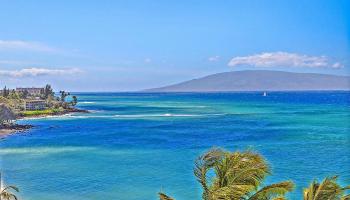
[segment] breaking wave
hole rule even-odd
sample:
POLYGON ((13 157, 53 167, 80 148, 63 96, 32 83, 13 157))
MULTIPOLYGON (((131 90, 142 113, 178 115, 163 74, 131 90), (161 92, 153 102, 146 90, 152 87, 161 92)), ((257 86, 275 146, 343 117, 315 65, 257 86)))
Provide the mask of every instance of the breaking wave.
POLYGON ((122 115, 114 115, 114 117, 121 118, 144 118, 161 117, 202 117, 209 116, 222 115, 220 114, 178 114, 166 113, 164 114, 140 114, 122 115))
POLYGON ((97 148, 87 147, 71 147, 67 146, 69 147, 49 147, 29 148, 31 147, 25 148, 10 148, 0 149, 0 155, 19 154, 38 154, 36 155, 42 154, 46 155, 47 154, 66 153, 68 152, 87 151, 91 151, 96 149, 97 148))
POLYGON ((82 101, 84 102, 79 102, 79 104, 95 104, 97 102, 86 101, 82 101))

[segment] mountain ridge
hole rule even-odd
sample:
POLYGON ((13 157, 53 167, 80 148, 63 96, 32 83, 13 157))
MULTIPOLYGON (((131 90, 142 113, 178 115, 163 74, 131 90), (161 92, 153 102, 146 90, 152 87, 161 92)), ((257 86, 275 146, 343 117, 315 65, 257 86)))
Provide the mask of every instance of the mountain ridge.
POLYGON ((350 76, 345 76, 314 73, 301 73, 280 71, 264 70, 245 70, 241 71, 223 72, 210 75, 166 86, 144 90, 144 92, 219 92, 242 91, 307 91, 330 90, 350 90, 350 76))

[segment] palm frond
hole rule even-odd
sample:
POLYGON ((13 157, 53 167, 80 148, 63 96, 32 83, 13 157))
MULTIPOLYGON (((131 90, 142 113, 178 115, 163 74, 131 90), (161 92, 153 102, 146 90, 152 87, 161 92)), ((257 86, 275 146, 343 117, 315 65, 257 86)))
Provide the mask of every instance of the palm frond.
POLYGON ((253 185, 256 189, 270 172, 269 167, 264 158, 260 155, 250 151, 246 151, 244 152, 237 152, 229 153, 231 152, 226 152, 224 157, 222 161, 218 163, 215 167, 215 171, 217 179, 216 183, 219 187, 223 187, 228 185, 237 184, 253 185))
POLYGON ((17 196, 9 192, 5 191, 3 191, 0 195, 1 198, 0 199, 7 200, 18 200, 18 198, 16 197, 17 196))
POLYGON ((13 190, 17 192, 19 192, 19 189, 17 187, 13 186, 6 186, 5 188, 0 191, 0 199, 7 200, 18 200, 17 196, 10 191, 13 190))
POLYGON ((337 182, 337 176, 332 176, 334 177, 328 177, 325 179, 320 183, 316 181, 310 184, 310 186, 304 190, 304 200, 314 200, 333 199, 350 200, 350 195, 346 195, 344 196, 345 191, 350 189, 350 186, 349 186, 342 188, 337 182))
POLYGON ((19 189, 15 186, 9 185, 11 186, 7 186, 2 190, 5 191, 10 190, 11 189, 17 191, 15 192, 19 192, 19 189))
POLYGON ((211 198, 209 199, 225 199, 229 200, 234 199, 241 199, 249 194, 250 191, 254 190, 254 187, 250 185, 231 185, 227 186, 218 188, 211 188, 210 195, 211 198))
POLYGON ((157 193, 159 194, 159 199, 162 200, 176 200, 172 198, 163 193, 159 192, 161 193, 157 193))
POLYGON ((269 185, 264 187, 258 191, 249 198, 247 199, 252 200, 268 200, 275 197, 279 197, 284 195, 288 192, 292 191, 294 189, 294 185, 292 181, 284 181, 286 182, 282 182, 274 184, 269 185))
POLYGON ((288 200, 284 197, 276 197, 271 200, 288 200))
POLYGON ((350 194, 348 194, 342 197, 341 196, 341 200, 350 200, 350 194))
POLYGON ((206 153, 202 155, 195 161, 194 174, 196 176, 197 180, 202 186, 204 191, 203 198, 205 198, 205 197, 209 191, 207 180, 207 173, 213 166, 217 164, 222 157, 223 156, 223 152, 222 150, 217 148, 213 148, 206 153))

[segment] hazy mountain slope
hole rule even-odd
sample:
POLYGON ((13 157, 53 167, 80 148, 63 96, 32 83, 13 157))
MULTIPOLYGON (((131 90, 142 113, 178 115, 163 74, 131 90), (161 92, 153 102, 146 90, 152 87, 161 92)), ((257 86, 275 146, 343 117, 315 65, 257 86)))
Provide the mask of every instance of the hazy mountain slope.
POLYGON ((302 90, 350 90, 349 76, 340 76, 320 74, 304 73, 296 73, 276 71, 254 70, 245 71, 227 72, 215 74, 200 78, 168 86, 145 90, 148 92, 194 92, 217 91, 282 91, 291 90, 295 91, 302 90))

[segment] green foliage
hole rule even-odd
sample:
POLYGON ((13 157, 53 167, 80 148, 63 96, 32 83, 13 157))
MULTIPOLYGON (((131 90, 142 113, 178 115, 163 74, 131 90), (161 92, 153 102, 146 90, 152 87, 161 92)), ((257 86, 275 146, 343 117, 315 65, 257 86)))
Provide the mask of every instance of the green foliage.
POLYGON ((58 92, 60 93, 60 98, 58 100, 60 101, 61 107, 65 108, 66 109, 70 108, 70 106, 75 106, 78 102, 78 100, 76 96, 72 96, 72 101, 68 102, 65 101, 67 96, 68 96, 72 95, 68 92, 62 91, 58 92))
POLYGON ((8 107, 16 113, 26 116, 44 115, 49 114, 55 114, 57 109, 69 109, 73 106, 77 105, 78 101, 77 96, 72 96, 72 101, 66 103, 66 97, 70 95, 70 92, 60 91, 60 96, 56 97, 50 84, 46 84, 46 85, 40 92, 40 96, 33 96, 29 94, 28 90, 24 90, 23 92, 19 92, 14 90, 10 90, 5 86, 1 94, 0 99, 0 103, 4 103, 8 107), (50 109, 43 111, 27 111, 21 112, 25 110, 25 101, 36 99, 39 97, 42 99, 46 100, 46 104, 50 109))
POLYGON ((9 99, 13 99, 20 100, 21 99, 20 94, 15 91, 16 90, 11 90, 8 95, 7 98, 9 99))
POLYGON ((335 177, 328 177, 325 179, 320 183, 316 182, 318 181, 313 181, 308 188, 304 189, 304 200, 350 200, 350 194, 345 194, 346 190, 350 190, 350 185, 345 187, 341 187, 337 182, 337 176, 333 176, 335 177))
POLYGON ((219 149, 212 149, 198 158, 195 163, 194 173, 198 181, 203 186, 203 200, 214 200, 218 199, 229 200, 241 199, 242 200, 258 200, 263 199, 268 200, 281 197, 293 189, 294 185, 291 181, 287 181, 262 187, 261 186, 264 180, 271 172, 266 160, 260 155, 251 151, 238 152, 230 152, 219 149), (207 180, 207 175, 209 171, 213 171, 215 174, 214 178, 210 181, 207 180))
POLYGON ((62 103, 65 102, 65 98, 71 94, 68 92, 62 91, 58 92, 60 93, 60 100, 62 103))
MULTIPOLYGON (((272 173, 265 159, 259 154, 251 151, 235 152, 230 152, 217 148, 213 148, 199 157, 195 162, 194 173, 203 190, 202 200, 286 200, 285 194, 295 189, 292 181, 286 181, 265 186, 262 187, 262 183, 266 177, 272 173), (208 182, 208 173, 213 171, 215 175, 208 182)), ((320 183, 316 181, 312 182, 308 188, 304 189, 304 193, 303 200, 350 200, 350 193, 346 191, 350 191, 350 185, 342 188, 337 182, 337 176, 332 177, 328 177, 320 183)), ((160 200, 173 200, 172 198, 163 193, 159 193, 160 200)))
POLYGON ((249 196, 249 200, 254 200, 273 199, 281 199, 285 198, 283 196, 288 192, 292 191, 294 187, 294 184, 290 181, 284 181, 286 182, 281 182, 276 184, 272 184, 264 187, 262 188, 250 197, 249 196))
POLYGON ((47 84, 46 85, 42 93, 43 93, 44 100, 45 98, 46 100, 49 99, 49 98, 54 96, 54 93, 52 88, 51 85, 47 84))
POLYGON ((73 106, 77 105, 78 101, 77 97, 76 96, 72 96, 72 103, 71 101, 72 106, 73 106))
POLYGON ((5 86, 2 92, 2 96, 6 98, 7 98, 10 92, 10 90, 6 88, 8 87, 5 86))
POLYGON ((0 96, 0 105, 1 103, 6 105, 7 107, 12 108, 10 109, 14 111, 18 111, 22 109, 23 109, 24 101, 23 99, 19 98, 11 98, 13 99, 2 97, 4 96, 0 96))
POLYGON ((20 98, 24 99, 28 98, 29 94, 30 93, 26 90, 20 93, 20 98))
POLYGON ((53 109, 40 110, 28 111, 23 111, 22 114, 24 117, 38 116, 43 115, 52 115, 57 114, 64 111, 63 109, 57 109, 53 108, 53 109))

